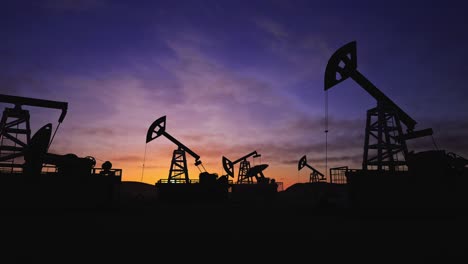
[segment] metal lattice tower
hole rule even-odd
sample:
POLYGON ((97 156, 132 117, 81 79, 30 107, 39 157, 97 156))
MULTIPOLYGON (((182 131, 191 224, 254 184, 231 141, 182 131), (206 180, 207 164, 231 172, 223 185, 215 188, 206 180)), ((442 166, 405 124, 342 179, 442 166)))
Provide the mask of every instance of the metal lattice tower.
POLYGON ((174 150, 168 177, 168 183, 182 183, 180 182, 190 183, 189 177, 186 157, 186 153, 190 154, 190 155, 196 159, 194 165, 198 167, 200 164, 205 172, 205 170, 200 159, 200 156, 184 145, 166 132, 166 116, 162 116, 153 122, 150 126, 147 132, 146 143, 148 143, 156 138, 163 135, 178 146, 178 149, 174 150), (183 181, 179 180, 183 178, 183 181))
POLYGON ((405 160, 408 152, 407 146, 404 140, 398 140, 397 136, 404 134, 396 111, 390 107, 386 107, 384 103, 378 103, 378 106, 367 111, 366 127, 363 163, 363 170, 372 169, 382 171, 380 170, 397 171, 407 169, 405 160), (399 156, 403 155, 404 159, 400 161, 399 156))
MULTIPOLYGON (((22 157, 24 159, 24 148, 29 145, 31 140, 30 117, 29 111, 22 109, 22 106, 30 106, 46 108, 59 109, 62 111, 58 121, 59 123, 56 128, 55 132, 56 132, 60 124, 64 119, 67 113, 68 103, 55 101, 32 98, 0 94, 0 103, 14 104, 13 108, 6 107, 0 121, 0 169, 5 171, 5 168, 9 168, 11 172, 18 170, 22 170, 23 162, 19 162, 18 158, 22 157)), ((49 147, 52 142, 53 136, 49 143, 49 147)))
POLYGON ((249 184, 253 183, 253 179, 248 174, 251 168, 250 162, 247 159, 250 157, 257 158, 261 157, 261 154, 257 153, 257 151, 253 151, 236 160, 232 162, 228 158, 224 156, 222 157, 222 161, 223 167, 229 177, 234 177, 234 165, 240 162, 240 166, 238 174, 237 184, 249 184))
POLYGON ((320 182, 321 181, 319 177, 319 174, 317 172, 313 171, 312 173, 311 171, 309 178, 309 182, 313 183, 318 182, 320 182))
POLYGON ((9 169, 11 173, 15 170, 22 168, 21 164, 15 160, 23 155, 23 150, 30 142, 31 137, 30 120, 30 115, 28 111, 24 110, 19 107, 13 108, 5 108, 0 123, 0 168, 4 171, 9 169))
POLYGON ((251 168, 250 163, 248 160, 243 160, 240 162, 240 166, 239 170, 237 183, 249 183, 247 184, 253 183, 252 177, 247 177, 247 173, 250 169, 251 168))
POLYGON ((185 180, 186 184, 190 182, 189 177, 187 163, 185 151, 179 148, 179 149, 173 151, 173 155, 171 163, 171 167, 169 173, 168 181, 172 183, 172 182, 176 182, 180 180, 181 179, 185 180))
POLYGON ((307 159, 305 154, 304 156, 300 157, 302 158, 298 161, 298 170, 299 172, 302 168, 307 167, 313 171, 310 173, 309 180, 310 183, 321 182, 326 181, 326 178, 324 174, 323 174, 307 163, 307 159))
POLYGON ((416 131, 415 129, 417 122, 404 111, 381 91, 363 75, 357 70, 357 59, 356 42, 354 41, 343 46, 334 53, 330 58, 327 65, 325 73, 324 86, 325 91, 349 78, 353 79, 359 85, 376 100, 377 106, 367 111, 363 161, 362 165, 364 170, 390 171, 403 170, 407 168, 406 157, 408 153, 406 140, 430 136, 433 132, 431 128, 416 131), (406 133, 403 133, 402 124, 406 127, 406 133), (403 159, 398 158, 403 155, 403 159))

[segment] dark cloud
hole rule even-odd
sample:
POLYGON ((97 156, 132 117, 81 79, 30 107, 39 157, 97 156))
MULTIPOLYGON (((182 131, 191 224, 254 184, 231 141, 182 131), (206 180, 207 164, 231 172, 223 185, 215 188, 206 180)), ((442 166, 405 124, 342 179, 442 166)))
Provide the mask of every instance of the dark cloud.
MULTIPOLYGON (((331 163, 343 163, 358 164, 362 162, 362 158, 363 158, 362 154, 356 154, 354 155, 332 156, 327 156, 327 161, 331 163)), ((308 165, 315 164, 323 164, 325 161, 325 157, 321 157, 306 155, 308 165)), ((282 160, 281 162, 282 164, 291 165, 297 165, 299 161, 302 156, 301 157, 297 157, 297 159, 287 160, 282 160)))
MULTIPOLYGON (((261 148, 266 155, 267 159, 273 161, 283 163, 286 159, 286 161, 290 161, 296 159, 298 160, 302 155, 307 155, 313 157, 323 157, 321 158, 311 158, 311 160, 320 160, 320 162, 323 162, 325 158, 325 143, 320 143, 316 144, 312 144, 294 145, 278 145, 274 144, 268 145, 262 145, 261 148)), ((360 152, 361 146, 357 144, 351 145, 335 144, 328 147, 328 152, 330 157, 330 161, 342 161, 348 158, 352 158, 352 161, 356 160, 354 155, 349 156, 347 155, 333 157, 333 155, 338 155, 338 153, 359 153, 360 156, 362 156, 360 152)))
POLYGON ((142 162, 143 160, 144 159, 140 156, 132 155, 126 155, 122 156, 115 156, 111 159, 114 161, 121 162, 142 162))
POLYGON ((232 160, 237 159, 255 150, 262 155, 261 160, 268 162, 272 162, 287 165, 297 163, 298 159, 303 155, 307 155, 311 162, 323 163, 325 159, 325 151, 327 147, 329 162, 334 163, 342 162, 351 163, 361 163, 364 140, 362 124, 362 120, 342 120, 332 119, 335 128, 334 132, 330 133, 327 146, 322 131, 316 127, 324 120, 318 117, 316 118, 299 118, 301 117, 284 122, 282 126, 271 126, 265 138, 259 137, 259 142, 241 142, 243 141, 225 142, 217 140, 209 142, 214 137, 200 137, 196 136, 192 139, 199 139, 193 148, 198 153, 204 158, 213 159, 220 159, 222 155, 232 160))
MULTIPOLYGON (((333 163, 345 163, 347 162, 353 164, 357 164, 362 162, 363 156, 362 154, 357 154, 355 155, 333 156, 329 156, 327 157, 327 161, 333 163)), ((324 157, 320 157, 322 158, 308 158, 307 161, 311 163, 322 163, 325 161, 324 157)))
MULTIPOLYGON (((468 141, 465 139, 468 134, 468 121, 450 120, 427 120, 423 123, 433 124, 435 135, 407 141, 409 150, 419 151, 434 150, 438 148, 450 152, 454 152, 463 156, 468 156, 468 141)), ((342 131, 350 131, 349 134, 343 132, 336 136, 331 138, 328 143, 328 155, 327 160, 331 163, 339 163, 348 162, 352 164, 361 164, 363 157, 362 155, 364 146, 364 125, 361 120, 344 120, 340 121, 334 120, 333 125, 336 129, 341 130, 340 125, 344 127, 342 131)), ((262 149, 267 150, 274 160, 286 164, 296 164, 302 155, 307 155, 308 162, 313 163, 324 163, 325 159, 325 142, 316 142, 318 143, 300 144, 274 144, 261 146, 262 149)), ((311 119, 304 122, 298 122, 295 127, 306 130, 311 130, 322 121, 318 119, 311 119)))
POLYGON ((146 165, 145 164, 144 169, 159 169, 164 168, 162 169, 168 168, 169 165, 163 165, 165 166, 159 165, 146 165))
POLYGON ((83 136, 87 136, 91 135, 101 137, 108 137, 116 135, 117 133, 114 129, 106 127, 75 127, 70 129, 75 132, 75 133, 83 136))
POLYGON ((296 160, 283 160, 282 163, 287 165, 298 164, 299 160, 299 158, 296 160))
POLYGON ((184 134, 186 135, 181 135, 181 138, 185 139, 183 140, 186 141, 201 141, 205 140, 208 136, 199 134, 200 135, 190 134, 184 134))
MULTIPOLYGON (((340 134, 350 134, 363 133, 365 126, 365 120, 361 119, 338 119, 334 117, 328 117, 328 127, 330 131, 337 132, 340 134)), ((302 116, 297 118, 290 121, 287 128, 296 131, 306 131, 304 132, 320 131, 320 132, 324 131, 326 126, 325 117, 319 117, 315 115, 309 116, 302 116)))
POLYGON ((468 157, 468 143, 466 139, 466 135, 468 135, 468 130, 466 133, 464 136, 458 135, 449 135, 440 137, 440 139, 436 141, 436 145, 438 149, 442 149, 448 152, 453 152, 457 153, 466 157, 468 157))
POLYGON ((468 143, 467 139, 468 131, 468 120, 460 120, 448 119, 444 120, 438 119, 425 119, 423 123, 433 128, 434 134, 430 136, 412 140, 408 142, 409 148, 419 151, 435 149, 442 149, 448 152, 454 152, 465 157, 468 156, 468 143))
MULTIPOLYGON (((221 156, 225 156, 233 161, 255 150, 260 154, 262 154, 262 159, 269 162, 275 162, 285 164, 292 164, 296 163, 302 155, 307 155, 311 161, 318 161, 323 162, 325 157, 325 143, 318 143, 302 144, 292 143, 286 144, 268 143, 264 143, 253 146, 245 144, 230 145, 230 141, 225 143, 209 145, 199 149, 199 152, 202 157, 213 158, 220 158, 221 156)), ((362 144, 358 142, 352 145, 340 144, 336 141, 334 145, 330 145, 329 152, 331 162, 345 161, 348 159, 352 162, 358 161, 361 162, 362 156, 362 144), (340 155, 338 153, 350 153, 352 154, 340 155), (351 153, 357 153, 354 155, 351 153)))
POLYGON ((206 142, 208 145, 216 139, 224 138, 222 134, 214 133, 206 132, 208 133, 200 134, 193 134, 195 133, 189 134, 181 134, 178 138, 180 137, 181 141, 183 139, 184 142, 196 142, 194 143, 206 142))
POLYGON ((20 93, 20 89, 18 86, 14 81, 10 80, 5 80, 0 77, 0 94, 14 95, 18 95, 19 91, 20 93))
POLYGON ((22 72, 14 74, 8 74, 4 72, 0 72, 0 93, 5 94, 19 96, 23 96, 30 97, 30 91, 32 90, 43 96, 48 94, 51 92, 47 87, 45 81, 42 79, 37 77, 35 73, 29 72, 22 72))

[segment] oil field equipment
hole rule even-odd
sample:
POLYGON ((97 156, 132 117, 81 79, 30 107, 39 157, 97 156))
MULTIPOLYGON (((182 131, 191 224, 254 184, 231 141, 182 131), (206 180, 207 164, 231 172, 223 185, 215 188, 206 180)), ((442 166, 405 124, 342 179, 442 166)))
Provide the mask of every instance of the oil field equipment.
POLYGON ((251 167, 250 165, 250 161, 248 161, 248 158, 251 157, 256 158, 261 157, 261 154, 258 154, 256 150, 232 162, 226 157, 224 156, 222 157, 222 161, 223 167, 225 171, 229 177, 234 177, 234 165, 240 162, 240 166, 238 174, 238 178, 236 183, 253 183, 252 178, 253 177, 247 177, 247 174, 251 167))
POLYGON ((312 170, 312 171, 310 174, 309 181, 310 183, 317 182, 322 182, 326 181, 325 175, 320 172, 313 167, 308 164, 307 162, 306 155, 305 155, 299 160, 298 165, 298 170, 299 172, 302 168, 306 167, 312 170))
POLYGON ((24 166, 24 175, 32 180, 37 179, 37 176, 42 173, 42 169, 45 164, 54 165, 57 169, 57 173, 65 177, 73 177, 77 179, 82 179, 91 176, 92 170, 96 164, 95 158, 91 156, 80 158, 74 154, 59 155, 57 154, 48 153, 47 150, 52 133, 52 124, 49 123, 38 130, 31 139, 30 144, 25 147, 24 152, 24 157, 25 161, 24 166))
MULTIPOLYGON (((324 87, 325 91, 350 77, 377 101, 377 106, 367 111, 365 133, 363 161, 361 169, 351 169, 346 166, 330 169, 330 175, 345 175, 345 183, 348 187, 350 203, 356 207, 390 208, 415 207, 433 208, 438 207, 466 207, 468 196, 465 190, 468 183, 468 160, 456 154, 437 149, 418 152, 408 151, 407 142, 409 140, 432 135, 434 131, 430 128, 419 130, 414 130, 417 122, 392 101, 357 70, 357 62, 356 41, 348 43, 337 50, 329 60, 325 70, 324 87), (404 125, 407 131, 403 131, 404 125)), ((325 109, 326 116, 329 110, 325 109)), ((325 132, 329 132, 327 127, 325 132)))
MULTIPOLYGON (((49 108, 61 110, 60 116, 58 120, 58 124, 54 132, 54 136, 67 113, 68 103, 63 102, 39 99, 24 97, 0 94, 0 103, 14 104, 14 108, 8 107, 4 109, 0 123, 0 171, 10 170, 10 172, 22 170, 22 162, 15 160, 24 156, 24 148, 29 144, 31 139, 30 116, 29 110, 23 109, 23 106, 29 106, 45 108, 49 108)), ((47 149, 50 145, 54 137, 52 136, 50 142, 47 142, 47 149)))
POLYGON ((215 173, 208 173, 202 164, 200 156, 166 132, 166 116, 162 116, 152 123, 148 130, 146 138, 146 143, 150 142, 156 138, 163 135, 179 147, 173 152, 169 174, 167 179, 159 179, 155 184, 159 199, 168 201, 181 201, 186 202, 204 200, 222 200, 227 198, 229 183, 227 176, 220 177, 215 173), (190 179, 187 164, 186 153, 190 154, 195 160, 194 164, 200 171, 199 177, 198 181, 190 179), (198 167, 201 166, 203 170, 198 167))
POLYGON ((121 181, 122 173, 121 169, 113 169, 107 165, 111 162, 104 162, 102 169, 95 168, 96 162, 95 158, 91 156, 79 157, 74 154, 69 154, 61 155, 47 152, 52 134, 52 125, 48 123, 37 131, 31 138, 30 143, 24 149, 24 156, 23 173, 3 180, 12 182, 6 184, 11 187, 11 191, 16 193, 19 197, 24 199, 22 206, 29 206, 33 204, 38 207, 49 207, 49 206, 65 208, 82 207, 91 207, 102 206, 106 207, 115 205, 119 198, 119 188, 121 181), (55 171, 43 171, 43 167, 51 165, 55 167, 55 171), (22 193, 21 189, 25 187, 26 193, 22 193), (99 169, 106 173, 98 173, 99 169))
POLYGON ((199 155, 198 155, 190 149, 166 132, 166 116, 162 116, 152 123, 147 132, 146 143, 148 143, 157 138, 161 136, 164 136, 172 142, 177 145, 178 148, 175 150, 173 152, 169 174, 167 181, 169 183, 191 183, 189 176, 187 164, 186 153, 190 154, 195 160, 194 164, 197 168, 201 165, 204 171, 206 171, 202 164, 201 160, 199 155))
POLYGON ((70 208, 76 206, 83 207, 107 206, 113 205, 118 197, 122 174, 121 169, 113 169, 108 166, 104 168, 95 168, 96 160, 93 156, 80 157, 71 153, 63 155, 50 153, 49 149, 59 126, 63 121, 67 112, 68 103, 8 95, 0 95, 0 102, 14 104, 15 108, 6 108, 2 117, 0 129, 2 140, 1 151, 2 185, 6 187, 0 195, 0 207, 37 207, 41 208, 52 207, 70 208), (48 123, 40 128, 35 134, 31 136, 30 119, 29 111, 22 109, 23 105, 58 109, 62 110, 59 120, 59 124, 52 134, 52 124, 48 123), (24 162, 19 162, 21 157, 24 162))
POLYGON ((374 168, 379 171, 384 170, 395 171, 407 169, 406 159, 408 152, 406 141, 408 140, 432 135, 434 131, 430 128, 416 131, 415 128, 417 122, 411 117, 359 72, 357 68, 357 59, 356 42, 354 41, 345 45, 336 51, 329 60, 325 70, 324 90, 326 91, 334 86, 350 77, 355 81, 368 93, 377 101, 377 106, 367 111, 363 161, 362 166, 363 170, 374 168), (406 132, 403 132, 402 124, 406 126, 406 132))
MULTIPOLYGON (((248 178, 255 178, 258 185, 259 184, 266 184, 275 183, 275 180, 267 177, 266 178, 263 172, 269 165, 267 164, 259 164, 261 165, 256 165, 250 168, 247 173, 246 176, 248 178)), ((251 179, 250 182, 253 182, 251 179)))

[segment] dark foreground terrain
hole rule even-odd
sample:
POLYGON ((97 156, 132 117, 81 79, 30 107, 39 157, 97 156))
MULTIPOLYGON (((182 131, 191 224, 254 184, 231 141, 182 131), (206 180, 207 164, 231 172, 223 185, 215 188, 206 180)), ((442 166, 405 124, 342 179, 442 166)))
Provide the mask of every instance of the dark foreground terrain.
POLYGON ((382 209, 376 208, 367 210, 346 208, 327 203, 317 203, 298 200, 280 198, 275 200, 198 202, 194 201, 158 201, 156 196, 144 186, 140 186, 138 192, 122 192, 119 202, 107 207, 67 208, 3 208, 1 216, 2 222, 2 238, 6 245, 3 251, 17 262, 31 263, 40 260, 57 260, 62 263, 67 263, 71 260, 88 261, 122 262, 129 254, 131 263, 182 261, 263 261, 311 262, 316 261, 363 261, 401 263, 405 262, 462 263, 466 261, 468 246, 466 240, 468 215, 464 209, 382 209), (59 256, 66 253, 65 259, 59 256))

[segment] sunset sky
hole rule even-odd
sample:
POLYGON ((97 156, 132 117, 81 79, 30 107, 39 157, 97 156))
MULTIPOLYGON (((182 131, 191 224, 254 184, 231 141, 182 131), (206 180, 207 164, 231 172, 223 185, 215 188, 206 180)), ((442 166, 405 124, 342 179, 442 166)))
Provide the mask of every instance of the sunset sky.
MULTIPOLYGON (((154 184, 159 178, 167 178, 173 150, 178 147, 163 136, 145 144, 146 133, 151 123, 161 116, 167 116, 167 132, 199 155, 207 171, 223 175, 222 155, 234 160, 255 150, 263 155, 255 164, 268 163, 265 175, 283 183, 285 188, 296 182, 308 182, 310 170, 297 171, 297 161, 306 154, 309 164, 325 174, 325 96, 323 80, 327 61, 336 49, 351 41, 357 41, 358 70, 418 122, 416 129, 433 128, 437 147, 468 157, 468 55, 468 18, 463 1, 441 1, 428 5, 426 1, 381 1, 278 1, 120 1, 90 0, 22 1, 2 1, 0 11, 0 93, 5 94, 68 102, 69 111, 54 140, 50 152, 58 154, 73 153, 81 157, 94 156, 99 166, 107 159, 123 171, 123 180, 154 184)), ((351 79, 328 90, 329 117, 328 150, 328 167, 341 166, 360 168, 362 160, 366 110, 375 106, 375 100, 351 79)), ((30 111, 33 133, 48 122, 56 126, 60 110, 24 107, 30 111)), ((431 138, 422 138, 409 145, 412 151, 435 149, 431 138)), ((193 166, 194 159, 188 155, 190 179, 198 179, 198 169, 193 166)), ((1 108, 12 106, 0 103, 1 108)))

